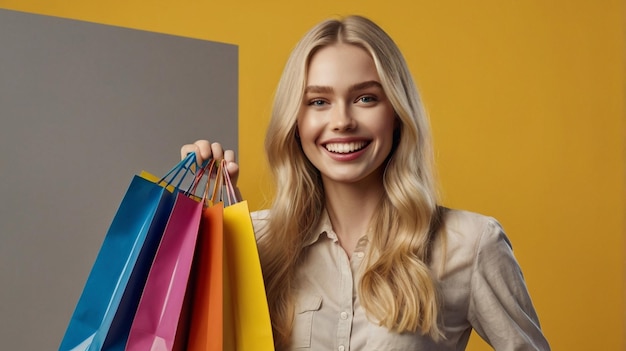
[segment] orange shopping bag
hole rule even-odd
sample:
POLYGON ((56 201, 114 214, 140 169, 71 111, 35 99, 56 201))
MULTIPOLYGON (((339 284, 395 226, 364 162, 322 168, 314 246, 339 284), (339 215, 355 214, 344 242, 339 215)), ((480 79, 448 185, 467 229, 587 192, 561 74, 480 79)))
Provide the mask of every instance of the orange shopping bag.
POLYGON ((246 201, 237 203, 232 186, 223 161, 219 163, 210 202, 212 206, 205 208, 202 215, 197 247, 197 265, 187 346, 187 351, 274 351, 271 324, 255 237, 246 201), (221 200, 222 189, 224 189, 226 206, 221 200))
POLYGON ((211 351, 224 350, 223 345, 223 260, 224 254, 223 231, 223 204, 219 203, 203 210, 197 245, 197 269, 195 279, 195 287, 193 295, 191 319, 187 344, 187 351, 211 351))

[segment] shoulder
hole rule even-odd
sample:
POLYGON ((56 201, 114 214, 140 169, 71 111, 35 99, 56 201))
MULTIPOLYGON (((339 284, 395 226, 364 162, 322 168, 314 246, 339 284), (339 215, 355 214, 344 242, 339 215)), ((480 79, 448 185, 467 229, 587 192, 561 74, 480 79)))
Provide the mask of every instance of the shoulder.
POLYGON ((502 239, 509 242, 500 223, 495 218, 481 214, 464 210, 450 209, 444 209, 442 219, 442 227, 440 232, 450 244, 457 242, 460 244, 473 246, 486 244, 492 241, 496 241, 502 239))
POLYGON ((512 252, 511 244, 501 225, 495 218, 474 212, 454 209, 444 209, 442 216, 442 224, 435 240, 432 254, 434 266, 432 268, 440 274, 446 272, 470 269, 475 265, 479 257, 486 254, 505 251, 512 252))

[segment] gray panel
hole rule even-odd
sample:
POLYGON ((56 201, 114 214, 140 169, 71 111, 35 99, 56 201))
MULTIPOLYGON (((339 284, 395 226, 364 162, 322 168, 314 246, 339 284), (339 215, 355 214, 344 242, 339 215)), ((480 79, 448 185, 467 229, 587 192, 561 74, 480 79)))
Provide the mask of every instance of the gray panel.
POLYGON ((64 19, 0 10, 0 253, 0 337, 2 350, 52 350, 57 349, 108 226, 133 175, 143 169, 161 175, 177 162, 180 145, 200 138, 219 139, 230 148, 237 149, 237 46, 64 19))

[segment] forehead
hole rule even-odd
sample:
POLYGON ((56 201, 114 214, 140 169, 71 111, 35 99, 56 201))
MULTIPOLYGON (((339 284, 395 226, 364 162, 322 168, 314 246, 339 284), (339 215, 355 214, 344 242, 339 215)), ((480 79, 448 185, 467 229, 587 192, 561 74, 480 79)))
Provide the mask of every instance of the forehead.
POLYGON ((339 43, 323 47, 313 54, 309 62, 307 78, 307 86, 314 85, 337 87, 351 85, 365 81, 380 81, 379 76, 374 61, 368 52, 362 47, 350 44, 339 43))

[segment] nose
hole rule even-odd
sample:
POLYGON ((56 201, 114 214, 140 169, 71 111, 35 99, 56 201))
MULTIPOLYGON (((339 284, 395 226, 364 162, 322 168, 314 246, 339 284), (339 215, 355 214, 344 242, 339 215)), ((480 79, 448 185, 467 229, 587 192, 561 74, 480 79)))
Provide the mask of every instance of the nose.
POLYGON ((356 121, 353 117, 352 112, 347 106, 335 105, 331 112, 331 118, 330 122, 331 126, 334 131, 346 131, 353 130, 356 126, 356 121))

